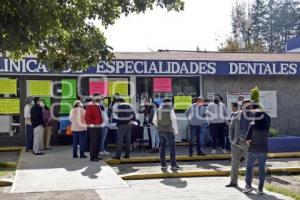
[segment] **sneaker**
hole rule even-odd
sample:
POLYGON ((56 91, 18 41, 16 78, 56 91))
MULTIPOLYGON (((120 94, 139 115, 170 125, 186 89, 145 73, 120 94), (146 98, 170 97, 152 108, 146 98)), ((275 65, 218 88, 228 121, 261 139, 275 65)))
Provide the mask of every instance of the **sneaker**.
POLYGON ((88 157, 84 155, 79 157, 82 159, 84 159, 88 157))
POLYGON ((37 153, 32 153, 35 155, 45 155, 45 153, 39 152, 37 153))
POLYGON ((217 152, 215 149, 212 149, 211 154, 215 155, 217 152))
POLYGON ((231 183, 227 184, 229 185, 225 185, 225 187, 237 187, 237 184, 231 183))
POLYGON ((177 165, 176 166, 172 166, 171 169, 172 170, 180 170, 182 168, 177 165))
POLYGON ((222 153, 227 154, 228 153, 226 149, 224 149, 223 148, 222 153))
POLYGON ((165 171, 163 170, 167 170, 167 166, 163 166, 162 165, 161 170, 165 171))
POLYGON ((247 185, 246 186, 243 190, 242 192, 246 194, 254 190, 253 189, 251 186, 247 185))
POLYGON ((100 153, 102 153, 102 155, 110 155, 110 153, 106 151, 104 151, 100 153))
POLYGON ((264 195, 262 194, 264 194, 263 189, 258 189, 258 194, 264 195))
POLYGON ((129 159, 131 157, 127 155, 126 155, 122 157, 125 159, 129 159))
POLYGON ((120 157, 116 156, 112 156, 113 159, 120 160, 120 157))

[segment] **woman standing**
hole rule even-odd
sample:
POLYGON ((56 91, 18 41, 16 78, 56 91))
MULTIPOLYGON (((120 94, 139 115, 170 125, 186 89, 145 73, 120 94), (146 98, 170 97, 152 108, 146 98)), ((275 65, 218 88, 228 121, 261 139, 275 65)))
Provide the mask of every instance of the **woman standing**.
POLYGON ((149 114, 146 115, 147 128, 148 127, 150 127, 151 140, 152 150, 150 153, 155 153, 159 152, 159 142, 160 144, 159 138, 158 131, 157 127, 153 124, 153 120, 155 113, 159 106, 155 103, 153 103, 153 104, 149 106, 149 114))
POLYGON ((51 124, 52 123, 51 114, 50 110, 46 103, 44 99, 42 99, 41 102, 42 111, 44 124, 45 124, 44 139, 44 149, 47 150, 51 150, 50 146, 50 142, 53 128, 51 124))
POLYGON ((71 123, 71 128, 73 135, 73 158, 78 158, 77 150, 77 146, 80 145, 80 158, 87 158, 84 153, 85 149, 85 143, 87 128, 87 124, 85 118, 86 111, 83 108, 82 102, 78 101, 78 100, 74 102, 73 107, 73 108, 70 113, 69 118, 69 119, 71 123))
POLYGON ((255 110, 255 118, 250 127, 248 133, 246 137, 247 144, 249 144, 247 160, 246 172, 246 176, 245 180, 246 182, 246 186, 243 192, 248 193, 252 191, 253 166, 256 160, 258 161, 259 171, 259 180, 258 193, 263 195, 263 190, 265 178, 265 166, 267 157, 268 147, 268 138, 270 126, 270 117, 266 113, 259 110, 255 110))

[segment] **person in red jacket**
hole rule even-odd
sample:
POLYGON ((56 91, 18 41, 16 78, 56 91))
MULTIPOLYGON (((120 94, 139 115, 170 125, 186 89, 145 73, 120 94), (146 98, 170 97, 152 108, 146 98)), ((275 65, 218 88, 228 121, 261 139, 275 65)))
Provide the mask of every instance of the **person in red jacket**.
POLYGON ((93 96, 92 101, 87 104, 86 109, 86 113, 85 117, 87 124, 87 130, 90 136, 90 161, 97 162, 101 159, 103 159, 98 157, 98 152, 100 143, 99 138, 103 138, 101 136, 101 126, 100 126, 103 122, 101 112, 99 108, 100 96, 100 94, 96 93, 93 96))

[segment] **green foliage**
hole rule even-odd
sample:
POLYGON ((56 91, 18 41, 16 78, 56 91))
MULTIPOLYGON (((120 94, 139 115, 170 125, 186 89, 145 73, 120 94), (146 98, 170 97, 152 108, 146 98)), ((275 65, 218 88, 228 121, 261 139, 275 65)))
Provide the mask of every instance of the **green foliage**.
POLYGON ((296 200, 300 200, 300 192, 296 192, 290 189, 288 189, 284 187, 276 186, 277 185, 266 184, 265 188, 268 190, 268 191, 277 193, 282 194, 286 196, 291 197, 296 200))
POLYGON ((270 128, 270 131, 269 136, 272 137, 276 137, 280 135, 280 131, 279 130, 274 128, 270 128))
POLYGON ((256 85, 255 88, 251 89, 251 100, 256 103, 258 104, 260 102, 259 98, 260 92, 259 94, 259 89, 256 85))
POLYGON ((231 41, 233 39, 226 40, 225 44, 221 44, 220 50, 226 51, 230 48, 230 52, 260 52, 281 53, 285 51, 285 45, 287 40, 300 35, 300 0, 289 0, 285 1, 279 0, 255 0, 249 5, 244 2, 246 1, 237 1, 232 10, 232 34, 231 36, 234 40, 244 44, 242 48, 241 47, 233 49, 231 41))
POLYGON ((81 69, 91 65, 95 65, 99 59, 109 59, 113 58, 112 49, 106 42, 106 39, 103 33, 94 25, 93 20, 100 20, 104 27, 114 24, 115 20, 120 18, 121 14, 139 13, 144 12, 148 9, 153 9, 154 5, 171 10, 183 10, 184 4, 182 0, 147 0, 143 1, 139 0, 2 0, 0 6, 0 52, 5 56, 9 56, 16 59, 28 54, 33 55, 37 55, 39 59, 51 67, 60 70, 71 66, 74 69, 81 69))

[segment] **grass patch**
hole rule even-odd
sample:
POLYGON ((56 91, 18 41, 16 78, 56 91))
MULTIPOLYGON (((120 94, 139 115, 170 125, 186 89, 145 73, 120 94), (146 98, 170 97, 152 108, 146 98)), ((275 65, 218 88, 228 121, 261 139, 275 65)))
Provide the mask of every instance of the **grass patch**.
POLYGON ((288 189, 282 187, 274 186, 270 184, 266 184, 265 188, 270 191, 273 192, 285 195, 286 196, 294 198, 296 200, 300 200, 300 193, 292 191, 288 189))
POLYGON ((17 170, 14 168, 0 168, 0 177, 5 176, 11 173, 13 173, 17 170))

